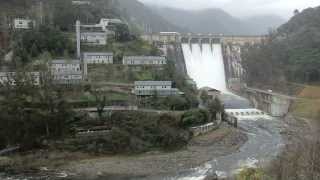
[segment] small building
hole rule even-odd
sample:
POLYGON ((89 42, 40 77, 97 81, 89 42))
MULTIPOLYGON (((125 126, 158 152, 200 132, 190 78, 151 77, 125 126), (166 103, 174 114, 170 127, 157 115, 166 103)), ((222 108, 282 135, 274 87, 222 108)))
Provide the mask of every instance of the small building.
POLYGON ((123 64, 126 65, 163 65, 167 64, 167 61, 166 57, 160 56, 124 56, 123 59, 123 64))
MULTIPOLYGON (((7 83, 14 86, 15 84, 16 86, 16 79, 17 73, 15 72, 0 72, 0 84, 3 85, 7 83)), ((40 85, 40 73, 38 72, 27 72, 21 76, 22 80, 22 81, 29 80, 33 82, 33 84, 37 86, 40 85)))
POLYGON ((69 71, 71 72, 57 72, 52 74, 53 78, 53 82, 56 84, 61 85, 77 85, 81 83, 83 79, 83 76, 81 71, 79 72, 73 71, 69 71))
POLYGON ((136 81, 134 85, 135 85, 134 90, 135 95, 140 96, 151 96, 155 95, 162 96, 181 95, 184 94, 176 88, 172 88, 172 82, 170 81, 136 81))
POLYGON ((51 73, 55 84, 66 85, 71 85, 78 84, 82 81, 83 77, 83 73, 81 69, 81 61, 79 60, 53 60, 51 63, 51 73))
POLYGON ((111 29, 110 28, 116 25, 122 24, 126 24, 124 23, 119 19, 109 19, 103 18, 101 19, 99 24, 96 25, 101 27, 103 31, 107 31, 111 29))
POLYGON ((218 90, 213 88, 207 87, 205 87, 200 89, 204 91, 206 92, 207 92, 207 93, 212 100, 216 99, 217 97, 218 99, 221 94, 221 91, 218 90))
POLYGON ((52 60, 51 63, 51 71, 52 73, 69 72, 81 72, 81 61, 79 60, 64 60, 60 59, 62 60, 52 60))
POLYGON ((80 34, 80 39, 82 44, 83 43, 87 45, 106 45, 107 43, 107 33, 103 32, 84 32, 80 34))
POLYGON ((84 54, 83 52, 83 57, 84 63, 89 64, 113 64, 113 53, 107 52, 85 52, 84 54))
POLYGON ((72 3, 74 5, 89 5, 92 3, 90 1, 78 0, 73 0, 72 3))
POLYGON ((17 29, 29 29, 33 27, 34 25, 35 27, 35 21, 28 19, 27 19, 18 18, 14 19, 14 28, 17 29))

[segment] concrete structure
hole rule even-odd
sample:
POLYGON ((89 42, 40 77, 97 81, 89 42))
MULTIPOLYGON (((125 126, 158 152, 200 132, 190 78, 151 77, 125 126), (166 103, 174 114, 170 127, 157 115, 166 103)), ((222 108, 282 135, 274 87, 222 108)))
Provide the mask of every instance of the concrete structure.
POLYGON ((262 111, 257 109, 252 108, 250 109, 226 109, 225 111, 226 113, 229 117, 229 119, 233 119, 236 118, 236 120, 249 120, 266 119, 271 119, 273 118, 266 113, 262 111))
POLYGON ((35 26, 35 21, 28 19, 27 19, 18 18, 14 19, 14 28, 17 29, 29 29, 35 26))
MULTIPOLYGON (((15 72, 0 72, 0 84, 5 85, 7 83, 8 83, 13 86, 17 84, 16 83, 17 73, 15 72)), ((27 72, 25 73, 21 73, 20 75, 21 81, 25 81, 29 80, 33 82, 33 84, 37 86, 40 85, 40 73, 38 72, 27 72)))
POLYGON ((102 31, 107 33, 108 34, 114 34, 114 26, 121 24, 126 24, 119 19, 111 19, 101 18, 99 24, 91 24, 81 25, 82 28, 86 30, 98 31, 102 31))
POLYGON ((218 128, 218 125, 217 125, 213 123, 207 123, 209 124, 205 124, 200 126, 195 127, 191 127, 190 130, 192 132, 193 136, 197 136, 208 133, 209 132, 218 128))
POLYGON ((162 65, 167 64, 167 61, 165 57, 159 56, 124 56, 123 59, 123 64, 126 65, 162 65))
POLYGON ((107 43, 107 34, 104 32, 82 32, 84 33, 80 33, 81 44, 82 43, 84 43, 86 45, 106 45, 107 43))
POLYGON ((251 88, 246 88, 244 89, 246 97, 253 103, 254 107, 262 110, 268 113, 272 116, 279 117, 285 116, 288 113, 291 103, 295 98, 280 94, 272 92, 271 90, 267 91, 251 88))
POLYGON ((113 64, 113 53, 107 52, 87 52, 83 53, 83 59, 84 63, 89 64, 113 64))
POLYGON ((80 28, 81 24, 79 20, 77 20, 76 23, 76 33, 77 49, 77 58, 79 58, 80 60, 81 56, 81 32, 80 28))
POLYGON ((172 82, 170 81, 136 81, 135 84, 134 93, 138 96, 154 96, 152 95, 164 96, 179 95, 183 94, 182 92, 175 88, 172 88, 172 82))
POLYGON ((149 42, 150 43, 157 42, 161 42, 165 44, 167 43, 174 42, 180 42, 180 38, 181 34, 177 32, 159 32, 161 33, 153 34, 145 34, 141 36, 142 39, 149 42))
POLYGON ((79 0, 73 0, 72 3, 74 5, 89 5, 92 3, 90 1, 86 1, 82 0, 83 1, 79 0))
POLYGON ((172 42, 179 43, 186 43, 197 42, 202 43, 200 42, 211 43, 221 43, 225 44, 230 43, 234 43, 243 45, 248 44, 254 44, 261 43, 265 38, 265 36, 232 36, 220 34, 196 34, 190 33, 182 34, 175 32, 161 32, 159 33, 149 34, 145 34, 141 36, 142 39, 151 43, 158 42, 168 43, 172 42))
POLYGON ((71 85, 78 84, 82 81, 83 77, 81 67, 81 61, 77 60, 53 60, 50 65, 51 69, 52 76, 55 83, 58 84, 71 85))
POLYGON ((81 61, 79 60, 52 60, 50 65, 51 71, 52 73, 69 72, 81 72, 81 61))

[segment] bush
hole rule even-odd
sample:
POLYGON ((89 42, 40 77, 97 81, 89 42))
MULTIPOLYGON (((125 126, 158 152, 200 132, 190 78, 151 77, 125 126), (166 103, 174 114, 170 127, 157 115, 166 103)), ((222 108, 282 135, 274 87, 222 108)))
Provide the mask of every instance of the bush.
POLYGON ((185 128, 202 125, 209 122, 209 112, 206 110, 201 109, 197 109, 195 110, 191 110, 183 114, 181 118, 181 126, 185 128))
MULTIPOLYGON (((149 113, 135 112, 115 112, 111 117, 111 123, 112 129, 110 133, 110 137, 106 137, 102 139, 98 142, 95 142, 90 150, 101 152, 101 147, 103 148, 102 152, 115 153, 137 153, 144 152, 150 150, 154 148, 159 148, 165 150, 171 150, 179 148, 186 145, 191 136, 190 136, 189 132, 179 127, 179 120, 177 117, 167 114, 160 115, 156 114, 149 113)), ((92 144, 92 141, 89 143, 92 144)))

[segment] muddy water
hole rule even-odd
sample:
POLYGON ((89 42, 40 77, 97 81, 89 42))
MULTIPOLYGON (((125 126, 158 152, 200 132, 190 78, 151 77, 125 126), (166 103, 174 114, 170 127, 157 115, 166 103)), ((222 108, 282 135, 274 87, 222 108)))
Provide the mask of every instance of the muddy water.
POLYGON ((255 167, 258 165, 263 165, 267 163, 275 157, 280 151, 283 145, 283 142, 280 134, 282 127, 282 122, 278 119, 266 120, 260 119, 255 120, 241 120, 239 123, 239 127, 243 129, 247 133, 248 137, 248 141, 240 148, 239 152, 225 156, 219 157, 213 157, 212 161, 208 162, 201 167, 189 171, 179 175, 171 178, 171 179, 192 180, 201 180, 205 178, 205 177, 214 173, 218 174, 221 177, 229 177, 240 170, 241 168, 248 167, 255 167))

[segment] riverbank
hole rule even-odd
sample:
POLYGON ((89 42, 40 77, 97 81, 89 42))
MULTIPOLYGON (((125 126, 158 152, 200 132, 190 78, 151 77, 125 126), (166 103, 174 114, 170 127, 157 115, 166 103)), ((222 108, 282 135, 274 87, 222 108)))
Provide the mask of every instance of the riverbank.
MULTIPOLYGON (((22 178, 36 179, 40 177, 54 179, 106 179, 129 179, 133 177, 140 177, 144 178, 171 175, 180 172, 186 171, 204 164, 216 157, 224 156, 238 151, 243 144, 248 140, 247 135, 240 130, 229 126, 223 123, 220 128, 205 135, 193 138, 186 147, 178 151, 172 152, 166 152, 154 151, 138 155, 126 156, 122 155, 114 156, 96 156, 82 153, 58 152, 48 152, 44 151, 31 153, 23 155, 16 155, 9 157, 3 157, 0 162, 11 166, 10 173, 19 175, 13 176, 9 176, 17 179, 22 178)), ((6 177, 0 173, 0 178, 6 177)))
POLYGON ((216 157, 223 156, 238 151, 241 146, 247 141, 247 136, 240 130, 224 125, 221 128, 206 135, 196 137, 183 149, 179 151, 166 153, 164 152, 151 152, 135 156, 115 156, 94 158, 77 161, 73 161, 66 165, 59 168, 62 171, 68 172, 74 175, 74 178, 85 179, 96 179, 112 177, 113 178, 120 177, 142 177, 144 178, 172 174, 194 168, 200 166, 216 157))

